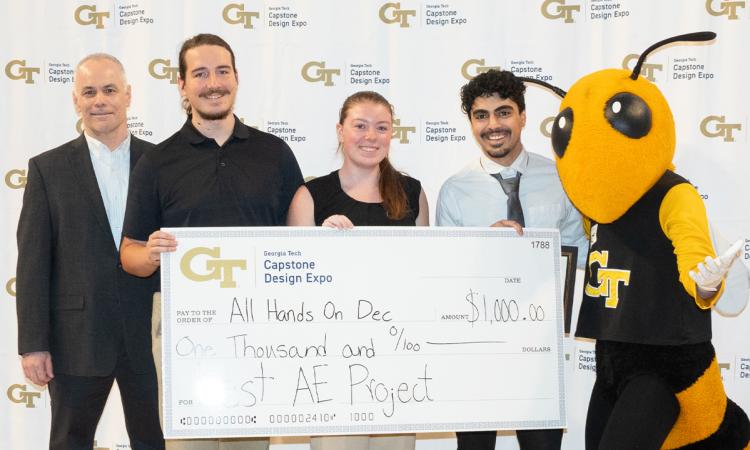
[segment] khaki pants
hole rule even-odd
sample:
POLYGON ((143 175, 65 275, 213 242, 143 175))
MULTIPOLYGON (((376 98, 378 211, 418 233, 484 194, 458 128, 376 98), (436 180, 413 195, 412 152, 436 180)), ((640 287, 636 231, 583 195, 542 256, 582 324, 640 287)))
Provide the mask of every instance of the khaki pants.
MULTIPOLYGON (((269 446, 269 442, 268 438, 245 438, 241 439, 194 439, 166 440, 166 450, 268 450, 269 446)), ((161 344, 161 297, 159 291, 153 295, 152 324, 152 351, 156 367, 159 392, 159 413, 163 428, 163 421, 161 404, 163 388, 162 381, 161 344)))
POLYGON ((372 436, 336 436, 314 437, 311 440, 311 450, 414 450, 415 446, 415 435, 412 434, 408 435, 394 435, 372 436))

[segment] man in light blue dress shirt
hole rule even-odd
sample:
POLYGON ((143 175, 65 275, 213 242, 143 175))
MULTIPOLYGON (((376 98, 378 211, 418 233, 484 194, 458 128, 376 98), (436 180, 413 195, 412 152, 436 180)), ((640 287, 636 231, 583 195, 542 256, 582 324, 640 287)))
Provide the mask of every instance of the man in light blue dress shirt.
MULTIPOLYGON (((462 108, 469 118, 473 134, 482 151, 480 156, 444 182, 439 194, 436 213, 437 226, 509 226, 520 232, 523 226, 560 229, 562 245, 578 246, 578 267, 583 265, 588 245, 579 214, 564 193, 553 161, 537 154, 525 151, 520 136, 526 120, 523 82, 507 71, 490 70, 477 76, 461 89, 462 108), (519 177, 517 194, 522 212, 521 219, 524 223, 509 219, 510 203, 502 185, 504 180, 519 177)), ((525 430, 516 432, 522 450, 535 450, 560 449, 563 430, 525 430)), ((482 450, 495 448, 496 432, 457 432, 458 450, 482 450)))
POLYGON ((156 373, 151 353, 151 294, 154 280, 131 276, 123 271, 118 252, 121 236, 130 170, 138 158, 153 145, 131 136, 127 127, 126 113, 132 94, 121 63, 109 54, 92 54, 83 59, 76 68, 73 102, 86 130, 81 136, 31 159, 17 233, 18 249, 17 276, 18 349, 25 376, 36 385, 48 385, 51 399, 51 427, 49 448, 57 450, 93 448, 96 429, 114 381, 118 382, 131 449, 136 450, 164 450, 164 441, 158 418, 156 373))

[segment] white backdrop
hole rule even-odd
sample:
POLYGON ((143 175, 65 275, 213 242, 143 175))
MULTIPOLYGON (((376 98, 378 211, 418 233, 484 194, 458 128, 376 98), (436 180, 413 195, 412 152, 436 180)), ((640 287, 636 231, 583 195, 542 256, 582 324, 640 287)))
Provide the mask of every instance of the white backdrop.
MULTIPOLYGON (((0 31, 0 176, 0 210, 0 295, 0 449, 46 449, 50 410, 47 390, 38 390, 24 380, 16 351, 14 280, 16 256, 15 233, 29 157, 76 137, 78 125, 70 97, 74 68, 81 56, 104 50, 122 59, 133 87, 133 101, 127 118, 133 134, 157 143, 175 132, 184 121, 176 85, 177 50, 184 39, 202 31, 222 35, 236 52, 240 83, 236 112, 247 123, 285 138, 293 150, 306 176, 324 175, 338 166, 334 128, 341 101, 354 90, 373 89, 383 93, 395 106, 397 123, 391 153, 395 166, 421 180, 432 206, 443 180, 479 154, 459 105, 458 89, 484 67, 499 67, 529 76, 538 76, 566 90, 579 77, 600 68, 633 66, 633 56, 664 37, 708 29, 719 34, 710 45, 671 45, 652 54, 642 72, 656 82, 672 106, 677 126, 677 170, 697 186, 706 203, 711 222, 727 240, 745 239, 743 263, 750 262, 750 189, 748 139, 750 93, 746 85, 750 69, 747 46, 750 41, 750 6, 747 0, 465 0, 418 1, 346 0, 200 1, 152 0, 76 1, 0 1, 4 21, 0 31)), ((750 411, 750 312, 731 319, 714 314, 714 340, 727 392, 745 409, 750 411)), ((593 356, 591 343, 569 339, 567 372, 569 429, 564 438, 564 449, 582 449, 582 430, 593 373, 585 358, 593 356)), ((551 157, 547 119, 555 115, 560 101, 546 91, 530 86, 527 92, 527 124, 522 140, 529 150, 551 157)), ((129 449, 116 395, 112 397, 97 434, 98 448, 129 449)), ((452 434, 420 435, 418 449, 455 449, 452 434)), ((273 450, 307 449, 305 438, 273 439, 273 450)), ((518 448, 513 435, 499 437, 498 448, 518 448)))

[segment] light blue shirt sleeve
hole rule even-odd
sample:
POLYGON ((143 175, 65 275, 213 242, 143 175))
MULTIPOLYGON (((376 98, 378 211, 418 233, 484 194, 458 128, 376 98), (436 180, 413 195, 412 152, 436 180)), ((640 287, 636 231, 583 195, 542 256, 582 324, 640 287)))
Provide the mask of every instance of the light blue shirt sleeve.
POLYGON ((559 228, 563 245, 574 246, 578 248, 577 259, 577 268, 584 268, 586 263, 589 243, 584 230, 581 215, 577 209, 566 199, 567 204, 568 202, 567 212, 559 228))

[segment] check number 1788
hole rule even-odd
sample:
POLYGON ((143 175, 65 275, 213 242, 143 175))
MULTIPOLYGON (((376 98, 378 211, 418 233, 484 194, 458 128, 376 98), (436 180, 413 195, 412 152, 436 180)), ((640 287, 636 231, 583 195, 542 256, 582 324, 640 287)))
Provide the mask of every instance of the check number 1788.
POLYGON ((532 240, 531 243, 532 248, 537 249, 549 249, 551 244, 550 245, 550 241, 544 240, 532 240))

